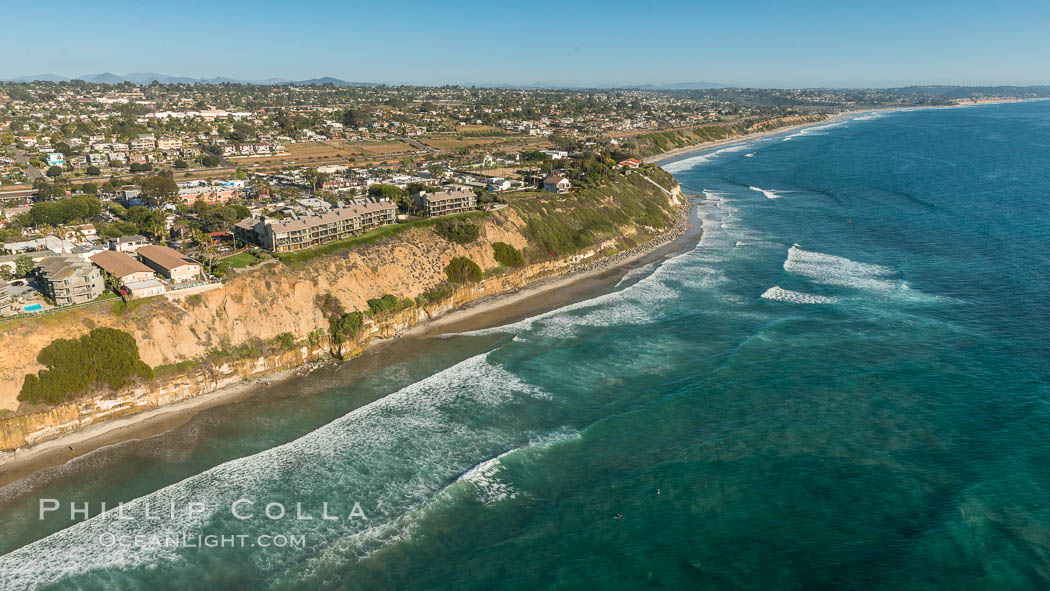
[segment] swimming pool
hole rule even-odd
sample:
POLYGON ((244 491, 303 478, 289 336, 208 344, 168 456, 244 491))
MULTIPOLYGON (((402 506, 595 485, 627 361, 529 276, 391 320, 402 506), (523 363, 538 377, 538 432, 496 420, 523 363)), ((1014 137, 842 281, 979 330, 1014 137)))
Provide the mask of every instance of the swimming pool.
POLYGON ((37 311, 43 309, 43 306, 40 304, 32 304, 23 307, 23 311, 28 312, 37 311))

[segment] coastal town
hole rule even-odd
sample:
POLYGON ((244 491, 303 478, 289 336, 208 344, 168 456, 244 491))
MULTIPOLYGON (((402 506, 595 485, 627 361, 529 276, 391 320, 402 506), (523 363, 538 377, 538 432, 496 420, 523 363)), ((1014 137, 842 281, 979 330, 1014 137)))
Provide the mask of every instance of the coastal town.
POLYGON ((947 98, 897 92, 763 91, 528 90, 318 85, 169 84, 90 83, 0 83, 0 317, 8 318, 114 299, 183 297, 222 287, 225 277, 293 252, 368 235, 384 226, 505 207, 508 194, 538 192, 569 194, 599 160, 627 173, 638 168, 646 156, 693 144, 822 118, 852 108, 949 103, 947 98))

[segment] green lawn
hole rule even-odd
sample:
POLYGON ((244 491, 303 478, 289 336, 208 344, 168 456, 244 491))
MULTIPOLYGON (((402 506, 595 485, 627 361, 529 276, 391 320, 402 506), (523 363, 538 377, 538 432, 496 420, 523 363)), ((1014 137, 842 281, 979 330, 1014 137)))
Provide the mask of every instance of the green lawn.
POLYGON ((227 263, 234 268, 238 268, 250 266, 257 263, 261 260, 247 251, 243 251, 234 255, 221 259, 221 262, 227 263))

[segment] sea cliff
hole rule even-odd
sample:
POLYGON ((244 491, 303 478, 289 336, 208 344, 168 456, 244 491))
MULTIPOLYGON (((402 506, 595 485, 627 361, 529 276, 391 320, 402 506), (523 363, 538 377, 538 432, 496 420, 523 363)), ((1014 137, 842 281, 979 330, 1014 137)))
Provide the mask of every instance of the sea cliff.
MULTIPOLYGON (((667 213, 668 222, 659 228, 632 221, 595 237, 593 245, 564 256, 538 256, 530 238, 529 221, 514 206, 490 213, 477 220, 480 230, 478 240, 462 245, 448 241, 429 228, 414 228, 373 244, 347 249, 292 266, 276 262, 232 276, 221 289, 177 299, 159 297, 128 309, 104 304, 0 324, 0 407, 16 411, 0 418, 0 450, 14 450, 96 423, 207 394, 236 383, 321 359, 354 357, 376 341, 393 338, 418 325, 481 298, 519 289, 539 280, 622 258, 624 252, 650 247, 682 231, 682 190, 670 181, 670 191, 637 172, 615 182, 657 204, 667 213), (43 368, 35 361, 40 350, 56 339, 77 337, 101 326, 122 330, 135 337, 143 361, 158 370, 158 378, 115 392, 94 393, 50 408, 20 406, 16 398, 25 375, 43 368), (400 310, 368 316, 360 331, 344 342, 336 344, 326 332, 330 321, 319 301, 331 295, 347 310, 368 310, 368 300, 390 293, 410 304, 400 310), (467 257, 476 262, 487 275, 476 283, 460 284, 438 299, 422 301, 417 296, 445 282, 445 266, 455 257, 467 257), (504 268, 495 260, 492 245, 499 241, 533 254, 528 265, 517 268, 504 268), (271 345, 283 335, 293 335, 295 346, 280 348, 271 345)), ((556 203, 561 210, 571 212, 575 201, 570 194, 556 203)))

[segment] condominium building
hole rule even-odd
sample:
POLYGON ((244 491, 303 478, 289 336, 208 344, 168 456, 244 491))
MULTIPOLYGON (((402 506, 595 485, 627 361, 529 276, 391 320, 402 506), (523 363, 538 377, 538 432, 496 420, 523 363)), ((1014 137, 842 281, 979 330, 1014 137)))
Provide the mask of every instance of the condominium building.
POLYGON ((241 241, 256 244, 272 252, 290 252, 348 238, 367 230, 394 222, 396 218, 396 206, 390 202, 372 202, 332 209, 323 213, 285 220, 277 220, 266 218, 248 218, 237 223, 234 228, 235 238, 241 241))
POLYGON ((44 285, 46 296, 60 306, 87 302, 95 299, 103 294, 105 287, 100 270, 90 262, 77 256, 46 257, 37 266, 37 272, 44 285))
POLYGON ((421 207, 426 215, 431 217, 471 211, 475 209, 477 202, 477 197, 471 188, 464 187, 455 187, 450 190, 432 193, 421 192, 416 199, 417 204, 421 207))
POLYGON ((6 315, 11 313, 11 306, 12 300, 10 294, 8 283, 3 280, 0 280, 0 316, 6 315))

